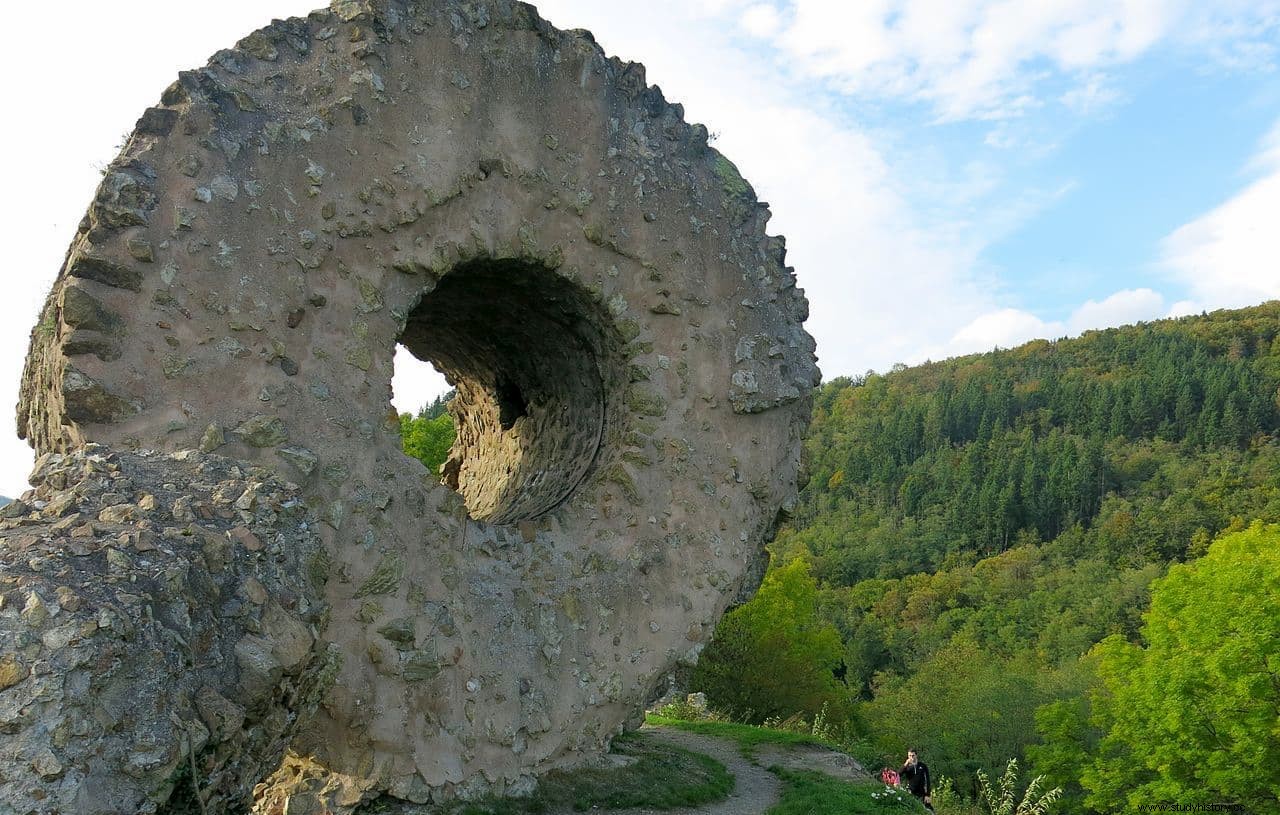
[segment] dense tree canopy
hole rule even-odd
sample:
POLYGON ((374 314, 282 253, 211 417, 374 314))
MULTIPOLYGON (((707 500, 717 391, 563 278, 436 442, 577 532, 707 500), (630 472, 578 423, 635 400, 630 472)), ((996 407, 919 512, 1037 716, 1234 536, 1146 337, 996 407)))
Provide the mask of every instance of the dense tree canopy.
POLYGON ((1256 524, 1244 531, 1226 535, 1212 543, 1203 559, 1171 567, 1167 576, 1153 584, 1151 608, 1144 618, 1140 644, 1112 636, 1097 646, 1101 684, 1092 694, 1093 720, 1103 736, 1083 774, 1084 786, 1091 791, 1087 802, 1100 810, 1127 808, 1157 800, 1184 803, 1238 803, 1256 812, 1280 810, 1280 526, 1256 524))

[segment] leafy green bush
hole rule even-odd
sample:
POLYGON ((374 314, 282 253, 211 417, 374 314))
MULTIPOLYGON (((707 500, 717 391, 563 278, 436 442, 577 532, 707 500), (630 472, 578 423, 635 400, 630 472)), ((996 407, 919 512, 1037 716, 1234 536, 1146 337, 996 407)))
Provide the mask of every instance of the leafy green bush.
POLYGON ((954 782, 949 776, 941 775, 933 785, 931 797, 931 803, 937 815, 984 815, 977 804, 961 795, 957 790, 954 782))
POLYGON ((693 704, 687 699, 673 701, 652 711, 654 715, 660 718, 687 721, 698 721, 702 720, 715 721, 721 721, 726 720, 724 716, 709 708, 693 704))
MULTIPOLYGON (((877 687, 876 697, 863 706, 868 728, 882 762, 897 760, 908 745, 917 744, 923 748, 928 762, 937 775, 948 775, 965 785, 980 767, 998 765, 1018 754, 1034 732, 1034 709, 1049 698, 1038 686, 1037 665, 1003 659, 961 634, 920 664, 907 680, 887 675, 877 687)), ((976 790, 968 785, 960 791, 971 796, 976 790)))
POLYGON ((848 691, 834 675, 843 651, 838 630, 818 615, 817 590, 806 560, 798 559, 769 571, 754 599, 724 616, 713 639, 703 653, 692 675, 691 685, 706 693, 712 707, 754 724, 772 718, 782 719, 797 713, 813 716, 824 710, 848 711, 848 691))

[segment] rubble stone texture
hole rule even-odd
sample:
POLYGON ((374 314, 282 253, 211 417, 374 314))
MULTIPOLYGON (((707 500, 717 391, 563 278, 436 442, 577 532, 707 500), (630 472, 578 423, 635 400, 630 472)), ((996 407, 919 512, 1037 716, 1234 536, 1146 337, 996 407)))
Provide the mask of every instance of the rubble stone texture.
MULTIPOLYGON (((223 682, 200 679, 238 713, 195 741, 204 772, 240 784, 290 729, 276 718, 304 719, 282 767, 255 792, 259 812, 340 812, 382 791, 414 803, 528 790, 539 773, 580 762, 601 751, 678 663, 695 659, 724 609, 755 590, 766 543, 795 494, 801 440, 817 375, 805 300, 749 184, 645 77, 642 66, 607 58, 586 31, 556 31, 529 6, 507 0, 335 0, 329 9, 261 29, 175 82, 145 115, 98 189, 32 337, 19 406, 19 432, 41 453, 72 453, 91 441, 115 450, 198 451, 295 482, 304 512, 318 519, 304 538, 279 530, 282 557, 297 562, 313 534, 324 556, 306 561, 318 595, 308 599, 285 563, 236 567, 262 585, 262 621, 277 605, 316 630, 306 666, 263 672, 249 655, 222 652, 223 682), (459 431, 442 483, 401 452, 389 386, 397 344, 442 370, 459 391, 452 407, 459 431), (297 701, 251 715, 252 700, 277 696, 283 679, 326 689, 315 715, 297 701), (279 599, 288 594, 325 614, 310 620, 279 599)), ((127 743, 73 730, 48 747, 62 774, 100 772, 84 755, 123 761, 127 743)), ((173 682, 138 686, 142 702, 191 723, 202 690, 173 682)), ((33 577, 34 593, 92 590, 93 580, 76 570, 33 577)), ((209 603, 186 606, 232 644, 243 623, 209 603)), ((193 502, 178 498, 153 510, 155 528, 189 526, 193 502)), ((41 676, 50 693, 70 693, 75 672, 46 659, 41 676)), ((33 656, 4 639, 0 678, 29 670, 33 656)), ((131 646, 161 673, 179 656, 144 638, 131 646)), ((114 503, 98 521, 124 531, 145 521, 114 503)), ((227 576, 175 549, 199 585, 227 576)), ((186 736, 174 729, 155 765, 168 768, 186 736)), ((22 683, 0 691, 4 710, 20 703, 22 683)), ((39 788, 52 796, 67 783, 54 777, 39 788)), ((199 494, 194 482, 158 479, 199 494)))
POLYGON ((283 483, 262 467, 248 468, 220 456, 116 454, 94 444, 71 455, 47 454, 36 463, 34 491, 0 512, 0 813, 128 813, 151 811, 194 773, 212 809, 245 812, 246 790, 277 767, 300 721, 308 719, 336 673, 339 655, 325 649, 316 634, 326 621, 322 577, 328 556, 296 486, 283 483))

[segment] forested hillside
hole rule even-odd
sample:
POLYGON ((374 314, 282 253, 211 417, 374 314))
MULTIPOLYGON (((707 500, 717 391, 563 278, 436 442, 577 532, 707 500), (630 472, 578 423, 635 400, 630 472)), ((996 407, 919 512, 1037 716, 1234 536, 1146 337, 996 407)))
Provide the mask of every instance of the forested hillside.
MULTIPOLYGON (((1152 584, 1175 564, 1261 540, 1280 546, 1280 532, 1251 522, 1280 522, 1280 302, 1252 308, 1089 333, 1077 339, 1034 342, 1019 348, 829 382, 820 390, 806 452, 811 475, 800 506, 774 546, 774 566, 805 560, 817 586, 815 643, 823 640, 822 626, 838 631, 842 653, 823 699, 887 758, 918 742, 939 770, 964 783, 978 767, 999 768, 1008 757, 1027 757, 1069 791, 1066 810, 1123 806, 1125 785, 1108 787, 1106 767, 1126 752, 1112 736, 1104 699, 1122 693, 1099 677, 1115 667, 1124 643, 1147 644, 1143 615, 1151 604, 1152 584)), ((743 677, 731 665, 750 644, 770 642, 767 627, 745 606, 720 627, 732 634, 709 646, 695 680, 707 685, 713 701, 751 718, 770 714, 751 703, 749 671, 740 693, 717 677, 743 677)), ((1280 682, 1264 683, 1266 670, 1280 671, 1280 652, 1272 665, 1263 656, 1256 693, 1280 706, 1280 682)), ((1234 602, 1259 605, 1267 580, 1238 588, 1234 602)), ((1275 733, 1255 746, 1259 755, 1280 750, 1275 733)), ((773 582, 763 599, 777 607, 780 582, 773 582)), ((811 693, 790 708, 815 712, 811 693)), ((1211 727, 1186 713, 1186 728, 1211 727)), ((1280 793, 1280 769, 1271 769, 1273 788, 1280 793)), ((1278 618, 1266 642, 1274 648, 1278 618)))

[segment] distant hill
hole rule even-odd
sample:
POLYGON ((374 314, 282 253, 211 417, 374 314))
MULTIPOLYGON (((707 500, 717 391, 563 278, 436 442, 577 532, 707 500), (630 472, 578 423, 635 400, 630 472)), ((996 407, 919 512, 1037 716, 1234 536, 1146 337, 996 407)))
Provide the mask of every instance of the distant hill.
POLYGON ((0 507, 4 506, 14 500, 4 496, 0 496, 0 507))
POLYGON ((797 540, 815 555, 818 579, 833 585, 850 585, 869 578, 893 578, 945 568, 948 559, 998 554, 1024 542, 1049 543, 1078 528, 1086 538, 1070 544, 1071 556, 1100 554, 1115 566, 1183 559, 1205 533, 1215 534, 1240 518, 1276 514, 1278 506, 1250 489, 1272 481, 1280 422, 1280 300, 1254 307, 1086 333, 1082 338, 1032 342, 1020 347, 828 383, 819 392, 806 450, 812 476, 792 525, 797 540), (1135 523, 1100 539, 1097 533, 1123 509, 1135 523), (1224 478, 1224 468, 1242 481, 1224 478))

